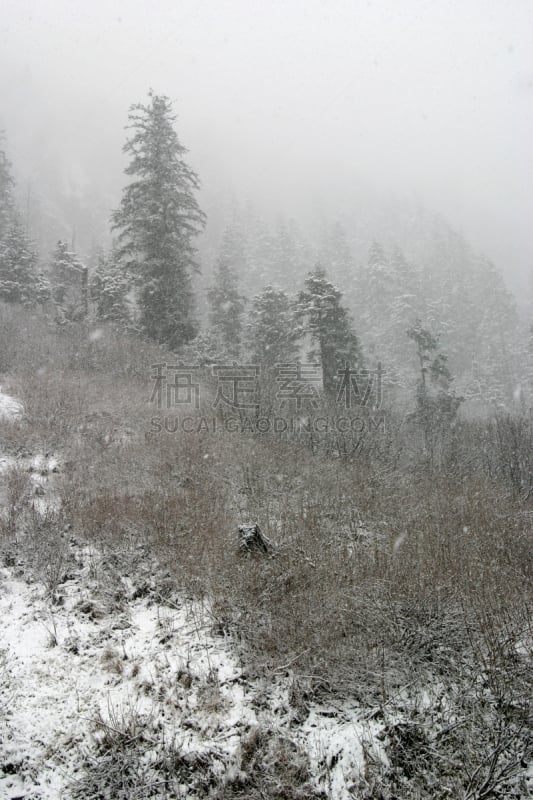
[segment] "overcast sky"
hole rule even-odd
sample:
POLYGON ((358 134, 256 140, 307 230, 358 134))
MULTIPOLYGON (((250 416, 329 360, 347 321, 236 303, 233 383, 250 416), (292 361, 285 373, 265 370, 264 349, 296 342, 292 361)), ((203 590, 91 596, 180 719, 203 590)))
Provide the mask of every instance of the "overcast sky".
POLYGON ((402 192, 441 212, 504 269, 516 285, 533 267, 533 0, 385 0, 378 2, 331 0, 217 0, 0 0, 0 125, 6 129, 11 157, 23 172, 51 153, 67 162, 73 178, 83 184, 88 161, 101 154, 103 163, 121 148, 128 104, 144 98, 149 87, 176 100, 179 133, 201 178, 214 192, 226 189, 272 203, 297 204, 319 196, 342 203, 351 186, 367 185, 380 192, 402 192))

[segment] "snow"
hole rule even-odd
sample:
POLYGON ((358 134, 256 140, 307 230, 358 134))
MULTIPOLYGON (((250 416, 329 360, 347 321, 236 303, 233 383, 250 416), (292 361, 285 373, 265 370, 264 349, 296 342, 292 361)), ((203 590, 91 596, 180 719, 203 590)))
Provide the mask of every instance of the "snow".
POLYGON ((240 728, 256 723, 255 713, 246 705, 244 688, 238 683, 241 673, 223 644, 207 634, 202 621, 203 610, 190 601, 170 610, 146 598, 130 602, 120 622, 113 616, 96 620, 80 612, 79 601, 86 597, 90 564, 88 559, 78 575, 63 586, 64 604, 53 607, 42 586, 13 577, 11 568, 0 571, 0 633, 3 681, 0 690, 0 701, 5 712, 0 722, 3 763, 16 764, 16 774, 0 774, 0 797, 58 798, 79 775, 81 753, 92 748, 90 721, 99 717, 115 720, 134 707, 136 713, 155 714, 165 728, 165 740, 170 741, 187 721, 182 744, 187 750, 220 750, 231 762, 240 742, 240 728), (214 713, 201 706, 201 689, 209 683, 220 696, 219 704, 211 703, 214 713), (186 670, 192 680, 190 689, 179 692, 178 676, 186 670))
MULTIPOLYGON (((306 679, 291 672, 295 659, 266 678, 248 678, 235 642, 228 636, 216 634, 209 599, 195 600, 176 588, 170 596, 160 594, 159 565, 151 562, 144 546, 131 543, 110 573, 109 554, 77 540, 73 531, 57 530, 59 580, 50 543, 44 543, 43 553, 52 576, 48 586, 42 582, 42 568, 33 572, 31 557, 26 562, 24 533, 18 534, 17 547, 0 565, 0 796, 4 800, 64 800, 85 797, 87 769, 102 759, 101 745, 109 731, 125 730, 132 720, 149 734, 143 741, 143 758, 148 769, 172 742, 181 756, 191 756, 191 773, 197 764, 205 763, 220 782, 240 777, 246 739, 256 731, 268 731, 291 743, 308 757, 312 784, 330 800, 349 800, 367 791, 367 767, 391 769, 386 753, 387 729, 383 716, 352 698, 331 698, 326 702, 298 702, 298 682, 306 679)), ((0 454, 0 498, 8 471, 15 469, 27 474, 35 508, 43 514, 60 508, 58 485, 62 475, 61 455, 37 450, 23 455, 0 454)), ((413 690, 409 686, 397 694, 397 709, 387 709, 388 724, 403 722, 403 709, 413 705, 430 719, 434 703, 445 704, 444 687, 434 683, 413 690)), ((0 415, 14 422, 23 412, 21 403, 0 392, 0 415)), ((514 646, 518 657, 530 664, 533 652, 531 633, 525 630, 514 646)), ((359 543, 376 539, 354 518, 359 543)), ((175 796, 198 796, 184 783, 175 796)), ((394 552, 401 551, 404 535, 394 541, 394 552)), ((533 769, 530 765, 524 779, 533 786, 533 769)), ((40 544, 29 530, 33 550, 40 544)), ((279 520, 270 521, 274 531, 279 520)))
MULTIPOLYGON (((24 562, 22 543, 19 563, 0 567, 0 727, 0 797, 10 800, 56 800, 68 797, 71 786, 80 785, 88 759, 96 758, 98 743, 106 724, 113 727, 133 716, 155 722, 161 742, 178 741, 182 753, 206 754, 222 776, 229 776, 239 769, 242 735, 260 726, 278 731, 307 752, 316 784, 333 800, 347 800, 364 767, 364 747, 376 750, 377 723, 366 723, 356 703, 334 709, 314 703, 303 721, 296 718, 288 700, 291 674, 277 675, 266 688, 264 681, 248 681, 243 674, 237 650, 230 638, 214 634, 210 605, 177 593, 166 600, 157 594, 157 582, 149 591, 138 591, 143 582, 136 573, 116 578, 115 589, 123 600, 109 609, 102 600, 102 576, 107 558, 92 546, 84 545, 64 534, 67 569, 55 591, 50 591, 24 562), (259 695, 268 702, 256 702, 259 695)), ((52 454, 40 452, 18 458, 0 454, 0 476, 12 467, 27 471, 32 486, 45 490, 34 499, 40 512, 57 506, 55 483, 61 478, 60 459, 52 454)), ((12 421, 23 412, 19 402, 0 393, 0 411, 12 421)))
POLYGON ((380 748, 376 746, 377 741, 375 737, 381 728, 377 723, 364 721, 361 714, 361 709, 356 705, 352 707, 347 703, 340 707, 311 706, 309 715, 302 727, 301 736, 310 755, 311 765, 321 784, 326 788, 329 797, 339 800, 349 800, 354 797, 354 792, 364 768, 365 759, 364 746, 372 750, 383 762, 386 758, 380 748))
MULTIPOLYGON (((94 617, 80 610, 80 601, 86 601, 94 582, 95 550, 73 547, 78 569, 61 588, 62 604, 54 606, 43 585, 16 576, 17 568, 0 569, 0 704, 5 710, 0 721, 0 752, 4 764, 13 764, 14 774, 0 774, 0 797, 57 800, 81 775, 83 755, 95 747, 92 721, 99 718, 110 721, 133 712, 158 720, 164 742, 179 738, 182 751, 218 755, 222 771, 236 768, 242 734, 261 723, 276 726, 308 752, 316 782, 335 800, 347 800, 364 764, 363 742, 371 743, 378 726, 362 722, 358 706, 335 709, 313 704, 305 722, 294 725, 286 700, 288 679, 281 679, 272 687, 267 710, 259 715, 253 700, 259 687, 245 681, 230 640, 213 635, 209 607, 185 598, 166 606, 150 597, 129 600, 123 612, 94 617)), ((124 579, 124 588, 134 597, 133 585, 124 579)))
POLYGON ((3 393, 0 385, 0 420, 14 420, 22 414, 23 410, 22 404, 9 395, 3 393))
MULTIPOLYGON (((60 462, 58 456, 41 453, 16 458, 13 456, 0 453, 0 476, 12 470, 18 469, 28 475, 29 483, 33 496, 32 501, 34 508, 42 515, 48 510, 56 510, 59 506, 59 499, 57 493, 57 481, 60 470, 60 462)), ((4 493, 0 491, 0 499, 4 493)))

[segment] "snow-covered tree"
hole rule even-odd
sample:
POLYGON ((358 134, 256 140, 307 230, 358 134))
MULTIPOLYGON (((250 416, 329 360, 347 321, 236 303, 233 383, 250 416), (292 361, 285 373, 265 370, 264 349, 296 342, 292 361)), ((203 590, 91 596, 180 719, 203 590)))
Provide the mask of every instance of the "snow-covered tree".
POLYGON ((228 359, 228 353, 222 346, 220 340, 211 328, 206 330, 201 330, 191 343, 179 348, 179 358, 185 362, 191 364, 196 364, 204 367, 213 365, 226 363, 228 359))
POLYGON ((144 335, 172 348, 177 348, 191 340, 197 331, 194 313, 192 275, 197 269, 194 239, 204 226, 205 218, 194 195, 199 186, 198 176, 185 162, 186 151, 173 127, 175 118, 169 98, 149 92, 149 103, 131 106, 128 127, 133 130, 124 147, 124 152, 131 157, 125 173, 133 179, 124 189, 120 208, 112 215, 113 226, 118 232, 118 254, 125 269, 134 279, 139 316, 138 323, 144 335))
POLYGON ((15 218, 6 228, 0 241, 0 299, 13 303, 32 304, 38 300, 42 301, 43 297, 37 285, 37 256, 29 239, 20 221, 15 218))
POLYGON ((408 262, 400 248, 394 247, 389 261, 391 286, 389 300, 389 311, 383 319, 383 330, 386 337, 382 358, 386 365, 388 381, 405 386, 413 374, 414 361, 411 350, 405 337, 405 331, 414 325, 415 321, 423 312, 423 304, 421 299, 417 272, 413 266, 408 262))
POLYGON ((310 358, 319 362, 322 369, 324 391, 329 394, 335 393, 338 385, 339 371, 347 364, 354 370, 362 366, 362 358, 357 336, 353 330, 348 313, 341 303, 342 293, 327 279, 324 269, 318 268, 307 277, 304 290, 299 293, 295 316, 303 323, 303 330, 309 335, 311 342, 310 358))
POLYGON ((15 220, 16 214, 14 198, 14 181, 11 171, 11 165, 2 146, 4 137, 0 131, 0 242, 4 237, 8 230, 15 220))
POLYGON ((220 254, 217 260, 212 285, 207 292, 210 309, 209 314, 209 321, 213 332, 219 341, 219 345, 229 358, 237 359, 240 354, 245 303, 245 299, 239 292, 239 276, 235 266, 242 262, 238 238, 233 230, 227 229, 224 235, 220 254))
POLYGON ((518 317, 515 301, 505 284, 502 276, 491 261, 482 257, 476 263, 472 278, 476 291, 476 302, 472 302, 475 327, 471 334, 472 342, 468 343, 475 359, 472 375, 480 394, 483 399, 497 405, 508 403, 522 378, 522 370, 517 363, 518 359, 516 348, 519 342, 518 317))
POLYGON ((90 282, 90 295, 94 308, 96 319, 103 322, 109 322, 123 324, 127 324, 129 320, 129 310, 127 301, 128 283, 126 276, 113 253, 108 257, 101 251, 97 257, 97 266, 90 282))
POLYGON ((288 363, 296 360, 298 353, 298 343, 302 335, 301 327, 296 323, 294 304, 286 292, 272 286, 268 286, 253 299, 249 315, 247 327, 247 344, 252 362, 260 365, 265 369, 271 368, 277 363, 288 363))
POLYGON ((361 271, 359 279, 360 283, 360 289, 357 306, 357 310, 361 336, 369 352, 377 359, 385 362, 386 368, 390 370, 390 346, 392 339, 390 330, 391 320, 391 305, 394 295, 393 277, 390 264, 381 245, 374 241, 369 251, 367 264, 361 271))
POLYGON ((58 311, 58 317, 61 322, 81 320, 87 316, 88 306, 88 269, 69 248, 66 242, 59 240, 52 255, 50 267, 50 277, 52 289, 52 298, 58 311))
POLYGON ((38 304, 44 305, 50 301, 52 296, 52 289, 48 275, 42 270, 38 270, 35 277, 34 301, 38 304))
MULTIPOLYGON (((14 189, 15 183, 11 173, 11 166, 4 150, 0 147, 0 299, 7 302, 29 304, 36 302, 43 302, 45 298, 44 286, 42 278, 38 278, 37 255, 19 216, 14 199, 14 189)), ((3 140, 0 135, 0 145, 3 140)))
POLYGON ((427 329, 423 327, 420 320, 416 320, 415 324, 407 331, 407 336, 415 343, 419 367, 419 376, 416 395, 416 410, 413 417, 420 426, 424 435, 426 453, 430 459, 433 459, 437 437, 449 428, 455 418, 463 398, 456 395, 452 387, 452 377, 447 364, 447 356, 440 351, 438 339, 427 329))

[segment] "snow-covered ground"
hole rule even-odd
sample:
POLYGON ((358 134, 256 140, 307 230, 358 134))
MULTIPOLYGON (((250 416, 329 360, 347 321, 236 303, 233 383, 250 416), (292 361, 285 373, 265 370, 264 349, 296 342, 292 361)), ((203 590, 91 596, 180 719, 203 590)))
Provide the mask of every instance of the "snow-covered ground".
MULTIPOLYGON (((60 520, 59 491, 62 474, 62 456, 44 452, 16 454, 0 451, 0 515, 9 479, 24 476, 37 514, 29 515, 30 525, 0 543, 0 799, 4 800, 74 800, 209 797, 211 789, 231 785, 228 796, 245 797, 255 769, 262 780, 271 768, 274 784, 284 778, 278 770, 286 769, 290 795, 301 800, 313 797, 344 800, 363 795, 377 774, 396 769, 389 731, 397 722, 400 733, 410 724, 409 704, 421 714, 414 724, 435 732, 427 747, 437 740, 444 727, 435 727, 433 708, 437 702, 445 707, 444 690, 431 683, 411 690, 384 714, 347 697, 323 703, 307 700, 305 678, 292 672, 291 661, 267 678, 252 677, 234 640, 220 632, 208 599, 193 599, 167 579, 144 543, 118 542, 105 552, 80 540, 60 520), (122 776, 129 785, 123 791, 122 776)), ((0 392, 0 417, 13 421, 24 417, 21 403, 0 392)), ((515 647, 518 657, 531 661, 531 637, 523 636, 515 647)), ((531 765, 521 785, 532 788, 533 772, 531 765)), ((261 787, 254 797, 271 795, 261 787)), ((362 539, 370 535, 361 527, 362 539)))
MULTIPOLYGON (((10 800, 51 800, 83 796, 88 765, 97 763, 103 739, 135 724, 140 726, 150 741, 142 753, 146 768, 169 743, 193 763, 207 763, 220 780, 235 778, 242 766, 242 743, 256 730, 274 731, 309 759, 314 787, 335 800, 348 800, 364 765, 364 744, 376 751, 378 724, 365 722, 357 705, 339 708, 311 705, 303 716, 296 716, 289 700, 292 682, 289 671, 267 684, 247 679, 232 641, 215 633, 208 605, 175 593, 171 599, 160 597, 149 565, 125 576, 117 569, 110 582, 106 573, 108 557, 64 534, 62 540, 62 553, 53 591, 16 553, 0 569, 0 797, 10 800)), ((20 459, 0 453, 0 477, 15 466, 29 473, 41 511, 54 506, 53 481, 59 479, 57 458, 45 453, 20 459)), ((12 420, 24 413, 19 402, 0 393, 0 414, 12 420)))
POLYGON ((89 598, 85 578, 94 565, 94 554, 87 554, 87 561, 80 561, 80 571, 62 586, 63 600, 61 607, 52 607, 43 586, 13 577, 12 570, 4 569, 0 574, 0 626, 2 685, 0 695, 4 713, 0 725, 3 764, 13 765, 0 779, 0 796, 8 798, 58 798, 78 776, 83 752, 92 748, 91 721, 101 718, 110 723, 133 714, 158 719, 165 742, 179 738, 181 750, 218 751, 228 764, 240 742, 239 730, 256 722, 255 715, 245 702, 245 690, 239 682, 240 672, 222 644, 205 634, 198 610, 189 602, 178 608, 166 608, 146 598, 130 601, 123 614, 102 615, 89 598), (198 698, 211 692, 211 701, 203 705, 198 698))
POLYGON ((0 419, 4 419, 11 420, 15 419, 22 414, 23 410, 22 405, 14 398, 2 392, 2 389, 0 385, 0 419))
POLYGON ((359 709, 312 706, 305 722, 295 724, 288 700, 289 681, 286 677, 270 688, 269 702, 258 707, 257 696, 265 687, 247 681, 229 640, 213 634, 209 610, 193 600, 158 601, 152 593, 137 598, 139 585, 124 577, 121 583, 121 609, 108 613, 98 600, 99 554, 73 545, 75 569, 69 566, 69 579, 60 585, 61 603, 53 602, 43 585, 23 578, 16 566, 0 569, 0 737, 0 796, 10 800, 69 797, 68 790, 82 779, 83 761, 98 745, 98 719, 114 728, 132 716, 157 729, 162 742, 179 742, 179 752, 205 756, 217 764, 215 770, 222 776, 238 769, 242 737, 257 727, 275 729, 308 753, 317 786, 323 787, 330 798, 349 798, 348 787, 356 783, 364 761, 363 742, 371 742, 373 730, 359 719, 359 709))

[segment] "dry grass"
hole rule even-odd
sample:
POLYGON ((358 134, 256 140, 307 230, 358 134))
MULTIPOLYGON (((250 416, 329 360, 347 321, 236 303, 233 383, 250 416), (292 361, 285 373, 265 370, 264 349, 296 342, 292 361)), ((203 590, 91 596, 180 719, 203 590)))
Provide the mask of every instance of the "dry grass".
MULTIPOLYGON (((388 722, 388 745, 392 760, 425 763, 429 753, 442 752, 430 768, 435 779, 458 771, 450 752, 469 753, 453 785, 456 796, 482 797, 510 778, 518 755, 523 758, 531 712, 526 701, 532 692, 524 660, 516 646, 532 641, 531 596, 533 571, 532 500, 526 486, 530 479, 525 422, 461 423, 440 446, 438 466, 431 469, 403 425, 392 417, 385 441, 356 450, 347 442, 230 434, 150 434, 149 363, 155 352, 144 346, 137 360, 132 343, 110 334, 87 347, 81 331, 67 343, 55 332, 45 335, 39 327, 42 355, 49 354, 38 374, 25 370, 27 341, 8 344, 11 380, 26 409, 26 417, 13 435, 13 448, 24 435, 61 450, 64 462, 61 493, 63 522, 77 535, 105 551, 125 554, 142 544, 148 556, 164 565, 177 585, 209 597, 215 628, 231 631, 244 649, 250 673, 290 674, 301 688, 304 705, 315 692, 326 691, 354 695, 384 719, 410 685, 441 685, 447 700, 430 724, 442 725, 455 713, 466 735, 434 742, 421 727, 406 732, 388 722), (237 551, 237 525, 254 520, 277 545, 272 556, 244 556, 237 551)), ((366 797, 435 797, 435 786, 402 770, 402 778, 374 773, 365 785, 366 797)), ((7 525, 13 536, 23 491, 13 475, 7 525)), ((255 788, 234 785, 219 796, 254 796, 255 788)), ((58 581, 55 566, 46 578, 51 586, 58 581)), ((403 710, 408 717, 414 711, 407 702, 403 710)))

